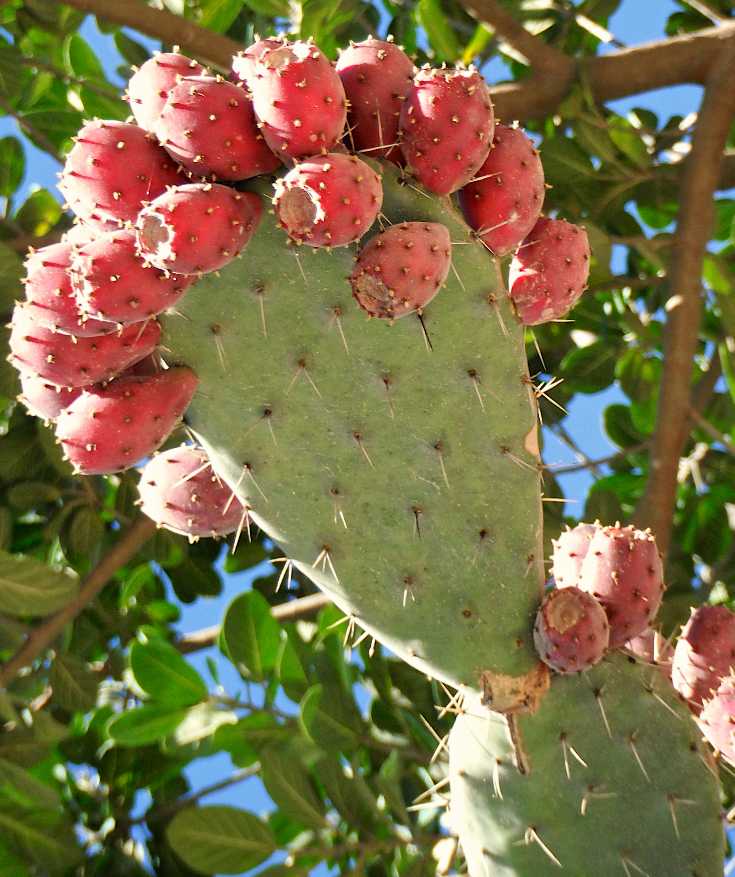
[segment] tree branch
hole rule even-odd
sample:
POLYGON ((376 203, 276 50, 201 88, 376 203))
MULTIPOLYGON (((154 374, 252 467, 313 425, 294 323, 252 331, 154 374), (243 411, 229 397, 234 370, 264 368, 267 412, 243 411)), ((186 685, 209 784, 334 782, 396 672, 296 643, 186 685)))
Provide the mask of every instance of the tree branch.
POLYGON ((574 66, 573 60, 528 31, 498 0, 464 0, 464 4, 468 12, 477 20, 496 32, 527 59, 535 73, 544 73, 564 77, 569 80, 573 74, 574 66))
POLYGON ((232 56, 242 48, 240 44, 222 35, 215 33, 188 20, 167 11, 153 8, 135 0, 63 0, 67 5, 98 16, 102 19, 135 29, 168 44, 177 45, 186 53, 192 55, 198 60, 208 62, 227 70, 230 66, 232 56))
POLYGON ((156 529, 155 523, 146 517, 140 516, 121 537, 114 546, 92 571, 82 584, 76 597, 58 612, 33 629, 23 645, 9 661, 0 668, 0 690, 7 687, 21 669, 31 664, 59 635, 67 624, 77 617, 91 601, 95 598, 113 575, 131 559, 152 536, 156 529))
MULTIPOLYGON (((271 613, 274 618, 281 622, 288 622, 313 617, 320 610, 330 602, 327 596, 322 593, 316 593, 272 607, 271 613)), ((178 650, 183 654, 191 653, 214 645, 219 637, 220 629, 219 624, 183 635, 175 644, 178 650)))
POLYGON ((684 416, 690 406, 693 360, 697 349, 702 308, 701 281, 702 264, 714 221, 713 195, 718 185, 721 161, 731 123, 735 115, 735 45, 731 43, 723 47, 711 68, 692 143, 692 148, 681 179, 679 219, 673 247, 669 274, 671 295, 664 307, 668 314, 664 344, 664 370, 652 447, 648 482, 635 516, 636 524, 651 527, 656 536, 660 550, 665 554, 669 546, 676 498, 678 464, 689 433, 688 419, 684 416))

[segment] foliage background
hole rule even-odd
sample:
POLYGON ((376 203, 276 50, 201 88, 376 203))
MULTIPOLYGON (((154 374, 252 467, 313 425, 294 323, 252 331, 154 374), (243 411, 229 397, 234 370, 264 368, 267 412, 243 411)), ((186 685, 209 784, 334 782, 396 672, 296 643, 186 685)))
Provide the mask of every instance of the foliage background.
MULTIPOLYGON (((346 653, 339 613, 329 606, 317 615, 302 601, 313 589, 301 580, 276 592, 278 551, 262 536, 240 543, 234 555, 218 543, 196 543, 136 526, 135 472, 108 478, 74 479, 59 456, 50 431, 15 405, 15 373, 2 361, 0 372, 0 658, 10 659, 31 631, 42 629, 116 544, 128 549, 97 577, 95 592, 46 643, 23 674, 0 683, 0 874, 190 875, 189 863, 208 873, 245 871, 266 862, 272 874, 428 875, 462 867, 443 815, 443 788, 426 792, 444 777, 443 753, 430 765, 436 741, 450 729, 451 716, 437 712, 448 693, 365 642, 346 653), (267 610, 288 603, 300 620, 278 623, 267 610), (201 629, 220 623, 228 607, 223 634, 201 629), (255 627, 258 645, 241 633, 255 627)), ((567 500, 546 505, 546 539, 577 518, 630 519, 640 514, 662 389, 673 378, 662 356, 683 174, 703 88, 692 83, 598 104, 581 76, 553 113, 524 123, 540 144, 548 181, 547 208, 588 226, 595 256, 591 288, 569 322, 539 328, 527 347, 537 382, 564 378, 548 395, 568 411, 542 400, 546 496, 567 500)), ((53 186, 60 159, 85 117, 126 118, 129 108, 120 98, 130 68, 162 43, 119 22, 136 3, 99 3, 96 23, 82 2, 67 6, 48 0, 8 0, 0 5, 0 254, 0 309, 7 318, 19 294, 24 249, 56 239, 69 222, 53 186)), ((704 315, 696 343, 692 411, 680 410, 688 435, 679 470, 663 624, 669 634, 695 602, 732 602, 735 516, 733 405, 735 398, 735 307, 731 280, 735 207, 726 160, 716 196, 714 232, 701 261, 704 315)), ((314 37, 329 54, 350 39, 390 31, 422 60, 477 62, 491 84, 530 76, 519 52, 453 0, 421 0, 417 3, 310 0, 166 0, 157 7, 244 45, 257 33, 283 29, 314 37)), ((504 6, 556 51, 579 58, 708 27, 731 27, 732 2, 524 0, 504 6)))

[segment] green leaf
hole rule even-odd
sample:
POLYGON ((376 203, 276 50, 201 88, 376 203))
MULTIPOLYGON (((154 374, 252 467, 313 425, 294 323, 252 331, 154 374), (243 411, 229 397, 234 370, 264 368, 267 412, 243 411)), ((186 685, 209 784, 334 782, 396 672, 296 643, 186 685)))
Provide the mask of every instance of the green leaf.
POLYGON ((298 653, 288 633, 282 640, 277 662, 277 676, 288 697, 298 702, 309 687, 309 681, 306 675, 298 653))
POLYGON ((95 706, 97 697, 98 675, 89 669, 85 663, 72 655, 60 654, 53 660, 49 681, 53 690, 53 698, 54 702, 70 712, 86 712, 95 706))
POLYGON ((636 166, 641 169, 647 169, 651 160, 644 142, 639 132, 623 117, 613 115, 607 119, 607 130, 610 138, 624 155, 636 166))
POLYGON ((265 749, 261 755, 261 778, 271 798, 284 813, 306 826, 321 829, 326 825, 324 804, 315 792, 308 774, 297 758, 280 749, 265 749))
POLYGON ((7 802, 0 802, 0 837, 16 852, 26 859, 41 867, 50 869, 57 873, 62 869, 76 866, 82 859, 82 852, 76 841, 73 825, 54 811, 33 808, 21 809, 7 802))
POLYGON ((9 136, 0 139, 0 196, 11 198, 22 181, 25 171, 25 157, 22 145, 16 137, 9 136))
POLYGON ((612 442, 621 448, 627 448, 643 442, 647 438, 636 429, 632 419, 630 407, 622 404, 613 404, 606 408, 603 415, 605 432, 612 442))
POLYGON ((121 30, 116 30, 113 37, 116 47, 123 58, 130 64, 136 66, 140 66, 151 57, 149 51, 139 42, 131 38, 121 30))
MULTIPOLYGON (((17 212, 15 220, 22 229, 29 234, 37 236, 46 235, 58 222, 62 213, 61 205, 47 189, 38 189, 30 195, 17 212)), ((75 115, 75 123, 78 127, 79 118, 75 115)), ((38 114, 32 112, 29 117, 38 114)))
POLYGON ((462 48, 456 36, 454 27, 443 10, 441 0, 419 0, 417 7, 417 13, 420 24, 426 31, 436 62, 453 62, 462 57, 462 48))
POLYGON ((168 706, 150 705, 146 705, 123 713, 112 720, 107 727, 108 734, 118 745, 126 747, 136 747, 158 742, 163 738, 172 734, 187 715, 187 710, 168 706))
POLYGON ((727 341, 721 342, 718 346, 718 352, 724 378, 726 382, 731 399, 735 402, 735 349, 731 349, 732 340, 731 338, 727 341))
POLYGON ((10 761, 0 758, 0 799, 14 802, 17 806, 51 810, 58 807, 60 803, 60 798, 57 792, 47 784, 39 780, 26 770, 10 761))
POLYGON ((174 739, 179 746, 185 746, 214 735, 218 728, 224 725, 232 725, 237 723, 237 715, 231 711, 220 709, 209 703, 201 703, 190 708, 185 717, 174 733, 174 739))
POLYGON ((354 717, 339 708, 339 701, 334 701, 327 696, 325 687, 319 684, 309 689, 301 702, 300 720, 307 736, 316 744, 324 748, 350 752, 359 746, 359 729, 355 727, 354 717))
POLYGON ((64 63, 69 72, 80 79, 106 80, 103 68, 91 46, 77 33, 73 33, 65 39, 63 50, 64 63))
POLYGON ((97 559, 105 533, 105 526, 96 509, 89 506, 81 506, 72 517, 65 535, 64 547, 71 559, 80 560, 87 559, 91 564, 97 559))
POLYGON ((483 52, 493 38, 493 33, 483 24, 478 24, 475 29, 474 33, 465 47, 462 54, 462 63, 468 65, 483 52))
POLYGON ((246 767, 258 760, 260 749, 264 746, 276 746, 287 742, 293 735, 292 729, 279 725, 271 715, 263 712, 255 712, 239 720, 234 724, 223 725, 215 731, 214 742, 215 748, 227 751, 235 764, 239 767, 246 767))
POLYGON ((270 606, 263 596, 256 591, 249 591, 237 597, 228 607, 223 624, 223 635, 228 654, 244 675, 257 681, 262 681, 275 667, 280 646, 281 628, 277 621, 272 617, 270 606))
POLYGON ((244 0, 200 0, 201 17, 198 24, 217 33, 225 33, 235 21, 245 4, 244 0))
POLYGON ((594 393, 602 391, 614 381, 615 375, 615 369, 618 353, 616 346, 607 341, 596 341, 590 345, 570 351, 563 359, 560 366, 560 372, 575 390, 584 393, 594 393))
POLYGON ((162 705, 177 707, 190 706, 205 699, 208 693, 207 686, 199 674, 173 646, 163 640, 151 638, 143 642, 137 640, 131 645, 129 659, 131 672, 138 686, 148 695, 162 705))
POLYGON ((12 486, 7 490, 6 497, 9 505, 20 511, 35 509, 46 504, 56 502, 61 496, 61 492, 57 486, 41 482, 25 481, 12 486))
POLYGON ((374 796, 364 778, 353 769, 349 777, 338 758, 327 756, 319 760, 315 768, 315 772, 336 809, 344 819, 352 825, 359 825, 362 830, 366 830, 380 819, 380 813, 374 796))
POLYGON ((77 578, 72 575, 50 568, 45 564, 31 557, 0 552, 0 611, 15 616, 46 616, 56 611, 69 602, 76 595, 78 588, 77 578))
POLYGON ((188 808, 178 813, 167 827, 166 837, 173 850, 186 865, 204 874, 239 874, 260 864, 276 850, 276 843, 270 828, 252 813, 226 806, 211 806, 196 808, 188 808))

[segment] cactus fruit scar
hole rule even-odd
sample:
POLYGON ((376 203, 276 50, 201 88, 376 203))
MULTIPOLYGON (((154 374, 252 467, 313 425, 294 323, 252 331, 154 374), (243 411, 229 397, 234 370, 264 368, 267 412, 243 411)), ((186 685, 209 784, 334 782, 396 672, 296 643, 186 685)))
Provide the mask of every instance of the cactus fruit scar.
POLYGON ((565 674, 583 671, 599 663, 608 647, 610 629, 605 611, 597 600, 591 595, 574 587, 547 592, 538 612, 534 630, 534 640, 538 651, 545 663, 558 673, 565 674))

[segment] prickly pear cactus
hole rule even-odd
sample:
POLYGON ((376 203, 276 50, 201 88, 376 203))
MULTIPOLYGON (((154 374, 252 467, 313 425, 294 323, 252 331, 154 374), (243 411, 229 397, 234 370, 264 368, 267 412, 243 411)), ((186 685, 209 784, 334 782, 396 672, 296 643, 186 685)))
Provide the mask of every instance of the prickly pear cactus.
POLYGON ((451 813, 472 877, 509 877, 563 873, 576 877, 660 876, 697 877, 722 873, 724 835, 719 817, 719 789, 716 771, 685 706, 676 697, 666 678, 656 669, 615 654, 586 674, 555 679, 537 714, 506 718, 488 713, 479 703, 469 704, 450 734, 451 813))
POLYGON ((528 377, 522 328, 511 310, 498 269, 450 204, 404 183, 393 165, 375 163, 382 173, 386 221, 440 221, 451 231, 453 272, 424 315, 424 328, 415 314, 394 323, 368 319, 352 299, 347 278, 353 267, 354 247, 330 252, 286 249, 286 235, 266 216, 243 256, 216 275, 205 276, 180 305, 180 313, 164 319, 164 344, 168 361, 188 364, 200 378, 200 388, 187 414, 188 424, 210 454, 215 468, 250 506, 252 518, 279 543, 296 568, 315 580, 352 619, 413 665, 448 683, 482 689, 498 710, 532 700, 548 679, 534 651, 530 630, 542 583, 541 514, 536 405, 528 377))

